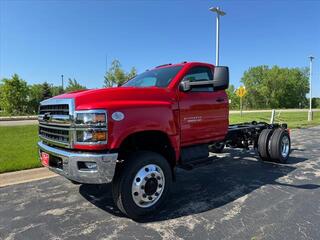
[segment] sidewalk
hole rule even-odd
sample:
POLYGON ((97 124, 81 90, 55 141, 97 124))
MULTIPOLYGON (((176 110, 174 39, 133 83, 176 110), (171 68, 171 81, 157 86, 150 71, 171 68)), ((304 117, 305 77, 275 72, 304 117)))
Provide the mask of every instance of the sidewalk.
POLYGON ((58 175, 50 171, 46 168, 41 167, 43 168, 39 168, 27 170, 5 173, 0 174, 0 188, 3 187, 17 184, 29 182, 44 179, 50 178, 54 177, 58 175))

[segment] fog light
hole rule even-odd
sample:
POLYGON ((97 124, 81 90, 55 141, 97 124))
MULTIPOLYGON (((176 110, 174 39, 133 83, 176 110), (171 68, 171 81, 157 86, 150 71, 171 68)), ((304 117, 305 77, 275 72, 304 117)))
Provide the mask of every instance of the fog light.
POLYGON ((78 169, 81 171, 97 171, 97 164, 94 162, 78 162, 78 169))
POLYGON ((97 164, 93 162, 84 162, 85 167, 89 169, 90 170, 97 170, 97 164))

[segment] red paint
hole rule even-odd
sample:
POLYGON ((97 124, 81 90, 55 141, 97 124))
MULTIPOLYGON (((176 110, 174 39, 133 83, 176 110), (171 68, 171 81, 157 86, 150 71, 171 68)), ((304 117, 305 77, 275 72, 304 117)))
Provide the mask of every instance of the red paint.
POLYGON ((50 157, 48 153, 42 152, 41 153, 40 157, 41 155, 41 162, 43 166, 48 167, 49 165, 49 159, 50 157))
POLYGON ((228 105, 227 103, 228 99, 225 91, 219 91, 215 92, 179 92, 180 108, 180 119, 181 141, 181 145, 191 145, 199 143, 220 140, 224 138, 227 132, 228 126, 228 105), (220 98, 225 100, 222 102, 218 102, 219 97, 220 98))
POLYGON ((287 131, 290 137, 291 134, 291 129, 289 128, 287 128, 287 131))
POLYGON ((117 149, 126 137, 134 133, 142 131, 151 130, 161 131, 167 134, 176 152, 177 160, 179 157, 181 146, 210 142, 224 139, 228 128, 228 99, 225 91, 205 92, 181 92, 178 88, 180 82, 191 67, 200 66, 208 67, 214 70, 214 65, 203 63, 192 62, 180 64, 183 67, 171 82, 167 88, 150 87, 146 88, 125 87, 96 89, 76 92, 57 96, 57 98, 75 98, 76 110, 105 109, 108 113, 108 144, 104 145, 96 146, 75 145, 75 149, 90 150, 117 149), (125 116, 124 120, 117 122, 112 120, 111 116, 114 111, 119 111, 123 112, 125 116), (194 117, 198 117, 198 121, 188 121, 194 117), (216 101, 218 98, 225 99, 221 102, 216 101))

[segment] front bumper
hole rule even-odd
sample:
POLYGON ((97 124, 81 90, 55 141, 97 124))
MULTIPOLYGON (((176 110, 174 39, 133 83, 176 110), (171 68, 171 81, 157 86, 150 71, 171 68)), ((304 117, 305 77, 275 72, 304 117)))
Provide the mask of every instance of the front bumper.
POLYGON ((62 164, 57 167, 49 163, 48 168, 52 171, 69 179, 80 183, 95 184, 99 184, 106 183, 112 181, 118 156, 118 153, 102 153, 82 152, 78 152, 57 148, 52 147, 47 145, 40 141, 38 144, 39 149, 39 153, 44 152, 49 154, 50 158, 60 161, 62 164), (87 169, 83 169, 79 166, 85 162, 91 162, 96 163, 97 168, 93 170, 87 169))

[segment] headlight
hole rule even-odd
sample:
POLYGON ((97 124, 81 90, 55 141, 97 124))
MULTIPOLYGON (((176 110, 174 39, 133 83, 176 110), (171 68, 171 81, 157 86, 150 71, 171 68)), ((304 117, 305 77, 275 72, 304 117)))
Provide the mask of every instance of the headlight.
POLYGON ((84 143, 88 143, 105 142, 107 139, 107 132, 106 130, 92 129, 90 130, 77 130, 77 137, 76 135, 77 142, 84 143))
POLYGON ((106 111, 102 110, 90 110, 86 111, 76 111, 75 116, 75 135, 74 137, 76 144, 106 144, 108 137, 107 132, 108 134, 107 127, 107 115, 106 111))
POLYGON ((89 125, 102 126, 106 126, 106 113, 104 112, 99 112, 90 111, 86 112, 77 112, 76 115, 76 122, 75 120, 76 125, 89 125))

